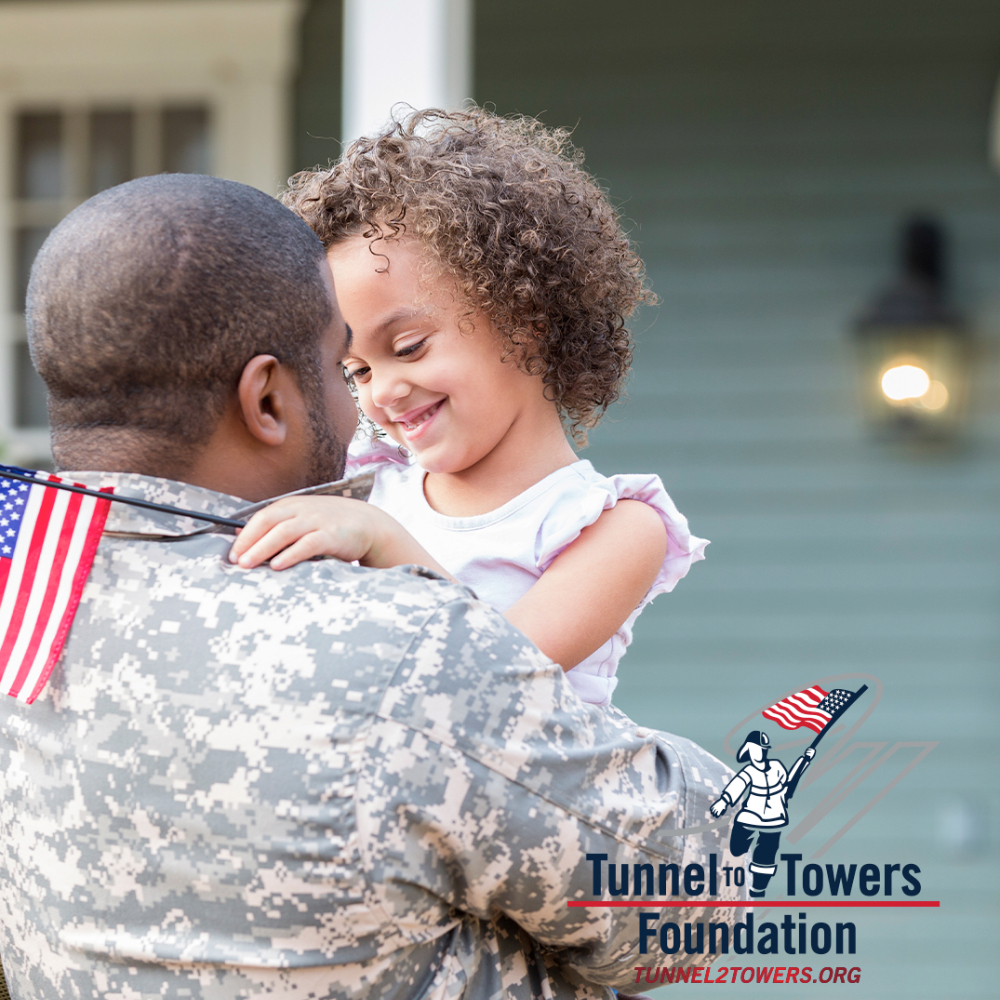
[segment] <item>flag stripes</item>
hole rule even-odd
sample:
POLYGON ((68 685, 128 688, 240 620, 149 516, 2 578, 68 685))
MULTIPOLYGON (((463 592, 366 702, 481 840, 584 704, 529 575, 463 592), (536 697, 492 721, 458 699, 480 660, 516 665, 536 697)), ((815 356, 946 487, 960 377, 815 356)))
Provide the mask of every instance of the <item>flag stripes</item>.
MULTIPOLYGON (((3 478, 3 466, 0 466, 0 692, 30 704, 42 690, 61 652, 97 548, 109 508, 109 501, 3 478)), ((62 482, 59 477, 43 473, 34 473, 41 481, 62 482)))
POLYGON ((805 726, 818 733, 831 721, 832 715, 819 707, 821 702, 828 697, 828 692, 815 685, 811 687, 782 699, 761 713, 764 717, 776 722, 785 729, 793 730, 805 726))

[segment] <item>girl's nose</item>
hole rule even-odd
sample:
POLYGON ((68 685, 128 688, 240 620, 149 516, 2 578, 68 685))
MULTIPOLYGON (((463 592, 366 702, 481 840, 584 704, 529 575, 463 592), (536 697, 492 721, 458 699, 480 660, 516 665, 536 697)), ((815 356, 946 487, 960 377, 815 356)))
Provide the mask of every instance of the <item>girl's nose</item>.
POLYGON ((373 371, 369 380, 369 386, 372 404, 379 409, 388 409, 392 407, 405 397, 410 391, 409 384, 399 371, 393 368, 380 372, 373 371))

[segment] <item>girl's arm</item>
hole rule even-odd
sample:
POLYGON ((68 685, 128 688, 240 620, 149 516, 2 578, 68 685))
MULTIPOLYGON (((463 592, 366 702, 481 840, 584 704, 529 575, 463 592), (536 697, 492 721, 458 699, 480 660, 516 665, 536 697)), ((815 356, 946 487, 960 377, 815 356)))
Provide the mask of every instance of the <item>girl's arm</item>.
POLYGON ((529 591, 505 613, 505 617, 532 640, 549 657, 567 671, 603 645, 631 615, 653 583, 666 556, 667 532, 656 510, 640 500, 620 500, 614 508, 604 511, 595 523, 583 529, 579 537, 555 559, 529 591))
MULTIPOLYGON (((526 594, 504 615, 548 656, 567 671, 603 645, 629 617, 653 583, 666 555, 667 533, 656 510, 639 500, 621 500, 613 509, 607 510, 559 555, 526 594)), ((248 569, 270 559, 271 568, 283 569, 315 556, 330 556, 376 568, 410 564, 423 565, 451 580, 455 580, 393 517, 363 501, 336 497, 303 496, 281 500, 256 513, 238 535, 229 559, 248 569)))

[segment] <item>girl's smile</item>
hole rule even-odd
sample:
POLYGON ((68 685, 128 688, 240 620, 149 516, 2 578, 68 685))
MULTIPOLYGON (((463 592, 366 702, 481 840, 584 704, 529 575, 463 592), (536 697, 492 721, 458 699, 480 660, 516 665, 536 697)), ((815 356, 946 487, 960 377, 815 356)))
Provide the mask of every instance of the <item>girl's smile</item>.
POLYGON ((349 353, 343 360, 345 371, 356 384, 360 408, 399 443, 412 450, 428 474, 424 487, 431 505, 454 508, 457 497, 446 495, 460 483, 474 488, 461 503, 500 505, 549 473, 577 459, 566 440, 555 404, 545 397, 542 379, 519 370, 514 358, 503 361, 500 338, 484 313, 466 307, 449 275, 433 270, 416 240, 380 240, 372 253, 371 241, 357 235, 328 250, 341 309, 354 334, 349 353), (510 493, 497 503, 492 483, 502 483, 499 493, 510 493))
POLYGON ((428 423, 439 411, 445 400, 441 400, 429 406, 419 407, 398 418, 396 422, 402 426, 404 435, 410 442, 424 432, 428 423))

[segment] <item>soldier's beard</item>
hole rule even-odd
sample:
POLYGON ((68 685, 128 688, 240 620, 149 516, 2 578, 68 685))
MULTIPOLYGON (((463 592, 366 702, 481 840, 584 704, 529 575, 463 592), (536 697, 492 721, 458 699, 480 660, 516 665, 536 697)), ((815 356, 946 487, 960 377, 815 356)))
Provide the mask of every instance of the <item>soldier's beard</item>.
POLYGON ((341 442, 327 417, 324 406, 324 392, 321 384, 316 392, 316 386, 311 386, 307 393, 308 417, 312 439, 312 452, 307 485, 316 485, 336 481, 343 477, 346 460, 348 442, 341 442))

